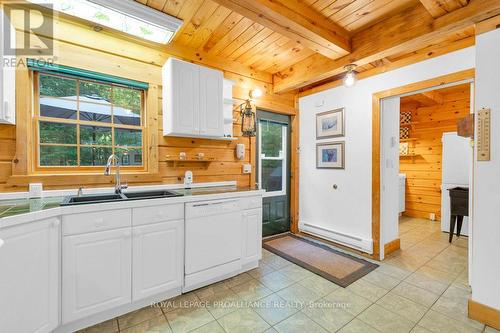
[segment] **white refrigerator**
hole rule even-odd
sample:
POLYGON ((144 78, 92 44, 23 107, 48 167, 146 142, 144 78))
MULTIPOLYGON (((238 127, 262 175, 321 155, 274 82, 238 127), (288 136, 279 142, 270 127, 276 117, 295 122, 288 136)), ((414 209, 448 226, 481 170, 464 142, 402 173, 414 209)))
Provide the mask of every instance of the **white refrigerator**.
MULTIPOLYGON (((472 165, 472 149, 470 145, 470 139, 458 136, 456 132, 443 133, 442 144, 442 169, 441 202, 441 227, 442 231, 449 232, 450 218, 450 198, 448 189, 456 187, 469 187, 472 165)), ((468 227, 469 218, 465 216, 461 230, 461 235, 468 236, 469 232, 469 225, 468 227)), ((470 203, 471 188, 469 194, 469 207, 470 203)), ((454 231, 456 234, 456 225, 454 231)))

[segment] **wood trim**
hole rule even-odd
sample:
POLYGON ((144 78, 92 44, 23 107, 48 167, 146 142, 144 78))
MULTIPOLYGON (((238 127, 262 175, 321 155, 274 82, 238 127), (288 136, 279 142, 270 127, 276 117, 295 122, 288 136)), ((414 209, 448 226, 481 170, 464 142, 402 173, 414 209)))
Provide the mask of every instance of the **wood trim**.
POLYGON ((400 249, 400 238, 398 238, 384 245, 384 257, 386 257, 393 252, 394 252, 400 249))
POLYGON ((500 331, 500 310, 493 308, 483 304, 477 302, 469 298, 468 303, 468 314, 469 318, 476 320, 500 331))
POLYGON ((16 71, 16 87, 23 87, 23 89, 17 89, 16 98, 16 153, 12 165, 12 175, 25 175, 30 171, 29 168, 31 159, 30 156, 32 144, 30 140, 31 127, 32 121, 31 122, 33 78, 28 69, 21 66, 16 71), (26 93, 19 93, 22 91, 26 93))
POLYGON ((491 31, 500 28, 500 15, 491 18, 480 22, 476 24, 475 28, 476 34, 477 35, 491 31))
MULTIPOLYGON (((298 233, 299 231, 298 225, 299 221, 299 173, 300 151, 299 133, 300 125, 300 119, 298 104, 296 110, 297 110, 297 114, 291 117, 291 162, 290 169, 291 173, 290 190, 290 207, 291 229, 290 227, 292 233, 298 233)), ((298 98, 296 98, 296 103, 298 103, 298 98)))
POLYGON ((145 165, 150 174, 157 174, 159 171, 158 140, 158 122, 159 94, 157 85, 150 85, 148 90, 144 93, 145 97, 145 107, 146 105, 145 116, 146 121, 145 128, 145 133, 143 135, 147 141, 145 143, 147 150, 142 153, 146 157, 145 165))
POLYGON ((373 250, 373 258, 378 260, 380 257, 380 171, 380 103, 383 98, 395 96, 421 90, 470 79, 475 78, 475 69, 470 69, 458 72, 419 82, 409 84, 404 86, 386 90, 373 94, 372 99, 372 228, 373 250))

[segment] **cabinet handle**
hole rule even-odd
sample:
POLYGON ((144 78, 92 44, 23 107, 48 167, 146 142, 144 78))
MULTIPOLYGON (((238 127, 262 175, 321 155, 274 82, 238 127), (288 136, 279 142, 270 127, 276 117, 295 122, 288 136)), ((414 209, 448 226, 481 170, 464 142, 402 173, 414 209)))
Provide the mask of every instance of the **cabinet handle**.
POLYGON ((0 241, 0 249, 4 244, 4 242, 1 238, 0 241))
POLYGON ((9 105, 8 101, 4 101, 4 118, 6 119, 10 119, 9 109, 9 105))

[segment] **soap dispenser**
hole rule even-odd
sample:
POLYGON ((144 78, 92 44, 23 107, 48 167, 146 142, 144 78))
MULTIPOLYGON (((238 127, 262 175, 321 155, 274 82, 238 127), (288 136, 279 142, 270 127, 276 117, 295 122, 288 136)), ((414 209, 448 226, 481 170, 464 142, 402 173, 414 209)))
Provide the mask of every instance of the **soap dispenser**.
POLYGON ((193 175, 192 171, 189 170, 185 172, 184 181, 184 188, 187 189, 191 189, 191 187, 193 180, 193 175))

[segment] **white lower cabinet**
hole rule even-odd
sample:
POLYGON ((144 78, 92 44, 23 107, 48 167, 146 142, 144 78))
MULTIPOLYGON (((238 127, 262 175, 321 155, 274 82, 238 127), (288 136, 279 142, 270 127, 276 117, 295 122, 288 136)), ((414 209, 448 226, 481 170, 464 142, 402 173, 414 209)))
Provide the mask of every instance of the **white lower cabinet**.
POLYGON ((178 220, 141 226, 133 227, 133 301, 134 301, 182 287, 183 279, 183 242, 184 238, 183 231, 184 220, 178 220))
POLYGON ((247 263, 253 262, 261 259, 262 255, 262 208, 254 208, 256 209, 247 210, 243 211, 243 240, 242 257, 243 265, 247 263))
POLYGON ((0 237, 5 243, 0 249, 0 332, 33 333, 39 333, 50 332, 59 325, 59 313, 60 239, 60 223, 58 218, 53 218, 11 227, 0 230, 0 237))
POLYGON ((62 304, 62 310, 63 324, 126 304, 131 303, 131 272, 132 268, 131 235, 131 227, 63 237, 62 304))

